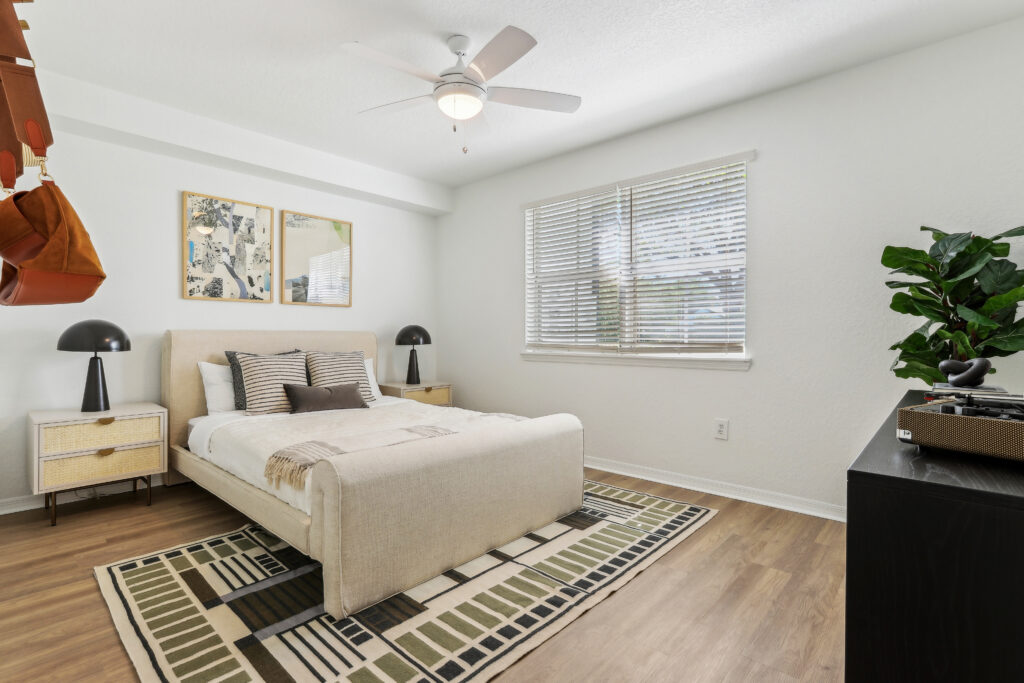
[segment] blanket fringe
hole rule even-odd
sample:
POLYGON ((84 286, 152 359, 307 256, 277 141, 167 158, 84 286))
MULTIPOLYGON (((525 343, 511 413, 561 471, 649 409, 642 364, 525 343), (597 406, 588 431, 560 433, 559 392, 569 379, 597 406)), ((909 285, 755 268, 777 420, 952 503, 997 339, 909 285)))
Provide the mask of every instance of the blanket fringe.
POLYGON ((315 463, 310 462, 306 463, 297 462, 284 455, 274 454, 268 460, 264 472, 266 479, 278 489, 282 481, 299 490, 304 489, 306 476, 309 468, 315 463))

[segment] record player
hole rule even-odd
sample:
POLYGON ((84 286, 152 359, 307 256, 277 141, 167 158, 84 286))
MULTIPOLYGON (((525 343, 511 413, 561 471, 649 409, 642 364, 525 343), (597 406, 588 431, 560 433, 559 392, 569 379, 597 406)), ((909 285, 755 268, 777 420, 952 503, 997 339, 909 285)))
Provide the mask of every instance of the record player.
POLYGON ((897 439, 922 446, 973 453, 1024 462, 1024 396, 994 391, 982 391, 966 389, 947 393, 937 392, 930 394, 936 399, 927 403, 900 409, 897 418, 897 439))

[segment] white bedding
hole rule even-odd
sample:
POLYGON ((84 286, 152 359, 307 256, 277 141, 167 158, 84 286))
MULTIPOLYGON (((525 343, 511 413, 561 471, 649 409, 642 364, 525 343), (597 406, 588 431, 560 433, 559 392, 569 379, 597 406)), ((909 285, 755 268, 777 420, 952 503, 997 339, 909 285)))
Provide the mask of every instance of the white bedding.
POLYGON ((365 434, 372 440, 372 435, 380 431, 417 425, 447 426, 456 431, 469 431, 496 424, 509 417, 479 413, 456 408, 440 407, 395 397, 383 397, 371 403, 369 409, 341 410, 294 414, 287 413, 252 416, 236 413, 220 413, 190 420, 189 448, 191 452, 309 515, 311 509, 309 476, 302 491, 286 484, 275 487, 267 481, 264 472, 268 459, 278 450, 302 442, 314 440, 330 441, 335 437, 354 437, 365 434))

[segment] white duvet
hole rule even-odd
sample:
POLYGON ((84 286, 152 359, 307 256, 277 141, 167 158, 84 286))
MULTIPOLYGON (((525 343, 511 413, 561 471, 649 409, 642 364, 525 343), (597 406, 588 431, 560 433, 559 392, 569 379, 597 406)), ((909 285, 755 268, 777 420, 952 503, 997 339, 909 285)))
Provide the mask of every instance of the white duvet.
POLYGON ((455 408, 433 406, 415 401, 393 397, 382 397, 371 403, 369 409, 342 410, 295 414, 279 414, 248 416, 238 412, 210 415, 190 421, 192 428, 188 442, 191 452, 305 513, 310 514, 310 479, 307 475, 304 489, 300 490, 286 484, 276 487, 268 482, 264 474, 267 461, 278 450, 299 443, 314 440, 330 442, 335 438, 368 435, 387 430, 420 425, 434 425, 460 432, 469 431, 507 422, 509 416, 481 413, 455 408))

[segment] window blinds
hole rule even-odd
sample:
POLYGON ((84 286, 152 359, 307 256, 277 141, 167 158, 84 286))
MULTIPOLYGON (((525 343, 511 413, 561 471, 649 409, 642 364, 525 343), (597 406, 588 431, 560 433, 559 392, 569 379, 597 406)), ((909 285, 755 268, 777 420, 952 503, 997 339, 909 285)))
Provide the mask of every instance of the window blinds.
POLYGON ((746 239, 746 160, 619 186, 526 209, 526 339, 528 347, 633 354, 740 354, 745 346, 746 239))

